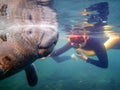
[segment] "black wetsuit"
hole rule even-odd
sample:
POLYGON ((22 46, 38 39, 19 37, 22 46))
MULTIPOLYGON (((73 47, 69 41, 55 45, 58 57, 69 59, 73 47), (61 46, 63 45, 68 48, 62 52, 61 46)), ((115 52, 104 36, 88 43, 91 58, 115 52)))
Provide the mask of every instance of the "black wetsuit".
MULTIPOLYGON (((81 49, 89 50, 93 50, 98 58, 98 60, 93 60, 95 59, 88 58, 87 62, 102 68, 107 68, 108 66, 108 57, 106 51, 106 50, 103 43, 104 43, 103 41, 101 42, 100 38, 96 38, 99 37, 95 34, 97 33, 101 34, 101 38, 102 37, 104 36, 102 26, 106 25, 107 23, 107 17, 109 13, 109 7, 107 2, 101 2, 96 4, 89 6, 91 7, 86 8, 87 11, 96 11, 97 13, 97 14, 95 13, 94 15, 94 13, 90 15, 88 15, 88 21, 86 22, 90 23, 94 23, 94 26, 90 27, 92 26, 88 27, 85 27, 85 29, 90 31, 92 36, 93 36, 95 37, 91 37, 88 39, 86 45, 81 49)), ((56 50, 51 53, 51 57, 58 62, 64 61, 66 59, 68 59, 63 57, 65 56, 59 58, 59 55, 65 52, 71 48, 77 48, 79 47, 73 46, 71 45, 69 41, 68 43, 61 48, 60 48, 57 50, 56 50), (58 57, 55 57, 56 56, 58 57)))
MULTIPOLYGON (((105 47, 104 46, 98 39, 94 38, 90 38, 90 40, 89 38, 86 44, 82 49, 89 50, 94 50, 94 53, 95 51, 97 58, 98 56, 98 60, 92 59, 93 58, 88 58, 87 62, 102 68, 107 68, 108 66, 108 58, 105 47)), ((51 53, 51 57, 56 61, 59 62, 64 61, 66 59, 68 58, 64 58, 64 55, 63 58, 58 56, 60 55, 72 48, 77 48, 73 46, 68 42, 68 43, 61 48, 59 48, 59 49, 54 51, 51 53)))
POLYGON ((99 60, 95 60, 90 58, 88 58, 87 62, 95 65, 102 68, 107 68, 108 66, 108 58, 106 50, 104 44, 99 41, 99 40, 92 38, 90 38, 87 42, 86 46, 82 48, 85 49, 90 50, 94 50, 95 53, 99 60))

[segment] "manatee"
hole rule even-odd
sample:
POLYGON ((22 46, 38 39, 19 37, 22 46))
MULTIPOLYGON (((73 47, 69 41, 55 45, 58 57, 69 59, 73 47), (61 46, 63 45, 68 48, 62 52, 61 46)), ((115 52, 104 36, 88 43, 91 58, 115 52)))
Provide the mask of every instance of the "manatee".
MULTIPOLYGON (((28 83, 30 86, 34 86, 36 85, 38 80, 37 73, 35 67, 36 66, 32 63, 36 60, 49 55, 52 51, 57 42, 58 38, 57 22, 56 15, 56 14, 53 9, 48 6, 44 5, 39 5, 31 2, 35 0, 10 0, 8 1, 3 3, 3 5, 7 5, 7 10, 3 10, 8 12, 6 12, 6 14, 1 16, 0 19, 1 21, 2 19, 2 23, 0 23, 0 80, 2 80, 19 72, 22 70, 25 70, 26 75, 28 82, 28 83), (13 7, 14 5, 14 9, 13 7)), ((49 0, 41 0, 45 2, 49 1, 48 3, 51 1, 49 0)))

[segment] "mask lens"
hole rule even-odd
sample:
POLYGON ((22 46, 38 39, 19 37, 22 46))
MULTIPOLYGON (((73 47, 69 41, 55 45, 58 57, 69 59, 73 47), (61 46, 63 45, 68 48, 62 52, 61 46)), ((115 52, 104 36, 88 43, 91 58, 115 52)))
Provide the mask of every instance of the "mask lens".
POLYGON ((71 43, 76 44, 80 44, 86 41, 85 40, 85 39, 83 35, 70 35, 69 38, 71 43))

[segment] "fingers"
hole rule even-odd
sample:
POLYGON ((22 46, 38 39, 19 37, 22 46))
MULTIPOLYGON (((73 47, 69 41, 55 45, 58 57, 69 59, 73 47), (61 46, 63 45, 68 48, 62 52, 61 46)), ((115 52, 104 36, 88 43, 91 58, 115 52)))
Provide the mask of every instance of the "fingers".
POLYGON ((83 53, 81 52, 77 53, 76 52, 76 56, 77 56, 82 59, 85 60, 87 60, 88 57, 83 53))

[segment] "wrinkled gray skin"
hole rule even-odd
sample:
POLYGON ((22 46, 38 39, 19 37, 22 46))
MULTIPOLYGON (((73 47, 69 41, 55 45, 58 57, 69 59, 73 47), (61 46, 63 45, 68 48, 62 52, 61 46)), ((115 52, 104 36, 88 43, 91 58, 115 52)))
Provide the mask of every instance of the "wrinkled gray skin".
MULTIPOLYGON (((56 16, 55 12, 50 8, 46 6, 39 6, 39 8, 31 2, 32 0, 10 0, 5 3, 9 6, 7 6, 7 13, 2 16, 0 16, 0 20, 4 21, 1 23, 0 24, 1 25, 0 28, 1 29, 0 34, 0 79, 3 79, 12 75, 22 70, 25 70, 27 75, 28 80, 29 84, 30 82, 32 87, 33 86, 36 84, 37 80, 37 78, 35 82, 35 83, 30 80, 36 79, 34 78, 34 74, 36 77, 36 72, 34 67, 33 65, 31 66, 32 63, 37 59, 48 56, 50 52, 52 52, 53 49, 57 41, 58 37, 57 25, 56 16), (9 17, 6 15, 9 14, 9 17), (4 26, 3 23, 5 24, 5 28, 4 26), (33 77, 31 76, 32 74, 33 76, 33 77), (33 75, 32 73, 33 70, 33 75), (42 9, 42 13, 41 11, 42 9), (17 20, 16 18, 17 16, 17 20), (29 75, 30 73, 30 77, 29 75)), ((48 0, 42 0, 46 2, 48 0)))
POLYGON ((0 70, 4 70, 2 71, 5 72, 0 75, 0 79, 2 79, 8 76, 17 72, 18 71, 23 69, 28 65, 35 61, 36 59, 47 56, 53 49, 57 41, 57 31, 54 31, 56 30, 49 28, 45 28, 48 30, 45 30, 37 28, 30 28, 32 29, 24 30, 19 31, 21 32, 16 32, 10 36, 8 34, 7 37, 7 41, 5 41, 1 42, 0 47, 0 70))

